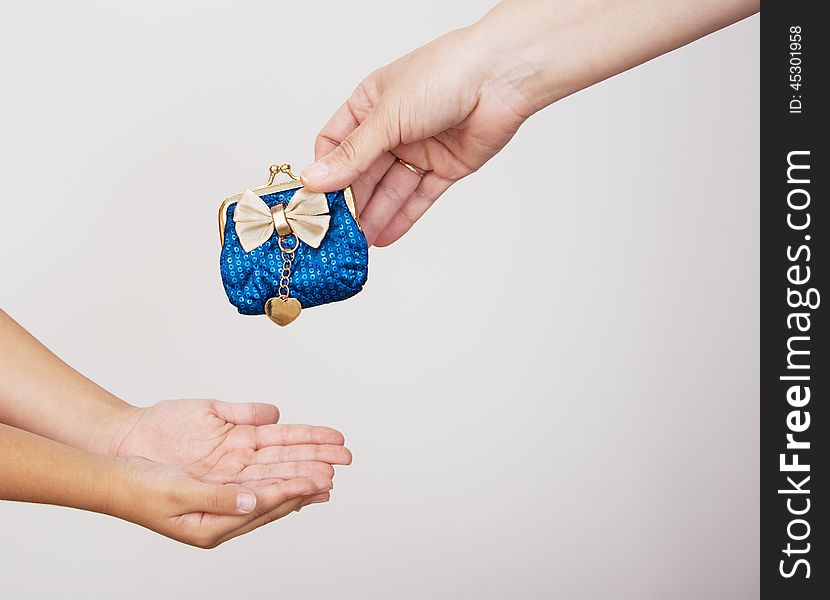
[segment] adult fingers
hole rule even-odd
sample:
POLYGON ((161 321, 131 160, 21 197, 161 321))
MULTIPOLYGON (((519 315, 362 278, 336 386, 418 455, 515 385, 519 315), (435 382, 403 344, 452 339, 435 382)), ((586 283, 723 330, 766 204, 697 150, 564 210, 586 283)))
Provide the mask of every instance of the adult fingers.
POLYGON ((426 212, 435 202, 455 181, 431 173, 427 173, 412 193, 402 204, 396 214, 387 222, 382 230, 377 235, 374 240, 374 246, 388 246, 404 235, 426 212))
POLYGON ((422 178, 418 174, 414 173, 400 163, 394 162, 376 186, 372 195, 360 216, 360 222, 369 245, 373 245, 377 237, 398 212, 410 196, 417 188, 422 178))
POLYGON ((287 462, 249 465, 242 470, 236 479, 238 483, 254 482, 260 480, 279 479, 284 480, 301 477, 324 477, 330 479, 334 477, 334 467, 329 463, 313 461, 299 461, 297 462, 287 462))
POLYGON ((299 444, 288 446, 269 446, 256 451, 251 457, 249 464, 264 464, 301 461, 317 461, 340 465, 349 465, 352 460, 351 452, 346 448, 340 445, 318 444, 299 444))
POLYGON ((217 415, 229 422, 239 425, 252 425, 257 426, 277 423, 280 415, 278 408, 272 404, 264 403, 233 403, 216 400, 212 403, 217 415))
MULTIPOLYGON (((371 111, 373 103, 366 95, 360 93, 358 88, 348 102, 343 104, 326 124, 318 135, 315 141, 314 154, 315 161, 322 159, 336 149, 344 139, 358 127, 365 116, 371 111)), ((359 175, 351 184, 355 197, 358 214, 360 214, 371 196, 375 187, 396 159, 390 152, 385 152, 366 170, 359 175)))
POLYGON ((321 130, 315 141, 314 152, 314 157, 315 161, 321 159, 332 152, 351 132, 359 126, 362 119, 371 109, 368 105, 364 114, 360 115, 357 112, 351 105, 351 99, 339 107, 339 108, 321 130))
POLYGON ((390 120, 382 107, 375 107, 358 125, 329 152, 301 171, 300 176, 304 185, 310 189, 322 192, 328 192, 340 189, 350 184, 358 178, 360 174, 366 172, 381 156, 385 152, 398 145, 401 134, 390 126, 390 120))
POLYGON ((370 168, 359 176, 351 185, 354 195, 358 215, 361 215, 373 194, 377 185, 383 178, 391 167, 396 161, 395 156, 389 152, 385 152, 378 160, 374 162, 370 168))
POLYGON ((257 449, 269 446, 278 445, 311 444, 324 444, 343 445, 345 441, 343 434, 335 429, 327 427, 296 424, 269 424, 256 427, 256 439, 257 449))
MULTIPOLYGON (((318 136, 315 145, 315 160, 322 158, 334 150, 346 136, 357 127, 359 123, 349 109, 347 105, 343 105, 318 136)), ((389 152, 385 152, 365 171, 359 174, 357 178, 350 184, 353 190, 358 214, 362 212, 378 183, 395 161, 395 157, 389 152)))

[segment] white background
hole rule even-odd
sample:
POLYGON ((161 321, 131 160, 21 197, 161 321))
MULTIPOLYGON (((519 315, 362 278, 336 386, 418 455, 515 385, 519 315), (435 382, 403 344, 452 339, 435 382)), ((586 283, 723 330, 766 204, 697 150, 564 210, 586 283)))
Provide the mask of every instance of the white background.
POLYGON ((355 455, 354 465, 338 473, 333 499, 209 552, 191 549, 114 518, 53 507, 0 503, 0 594, 5 598, 361 598, 743 599, 758 596, 759 19, 755 17, 565 100, 530 119, 507 149, 475 175, 453 187, 402 242, 371 252, 369 284, 354 300, 308 311, 287 330, 237 315, 224 296, 218 272, 217 207, 224 197, 263 180, 270 162, 309 163, 315 133, 366 73, 444 32, 472 22, 493 3, 424 1, 404 6, 384 2, 106 3, 17 3, 2 14, 0 305, 69 363, 135 405, 173 396, 276 402, 286 422, 310 422, 340 427, 355 455), (499 234, 491 214, 497 207, 526 219, 527 238, 499 234))

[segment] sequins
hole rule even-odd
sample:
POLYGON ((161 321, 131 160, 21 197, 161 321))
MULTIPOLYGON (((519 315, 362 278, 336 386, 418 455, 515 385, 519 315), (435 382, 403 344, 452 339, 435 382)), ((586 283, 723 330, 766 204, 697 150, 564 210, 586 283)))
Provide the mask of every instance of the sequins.
MULTIPOLYGON (((368 247, 364 237, 347 207, 343 191, 326 194, 331 216, 329 229, 321 245, 317 249, 301 244, 294 262, 290 285, 290 296, 299 300, 303 308, 344 300, 358 293, 366 282, 368 273, 368 247)), ((268 298, 276 296, 279 283, 279 268, 283 262, 278 260, 279 251, 276 233, 264 244, 247 253, 241 248, 234 226, 233 215, 236 205, 232 204, 228 209, 224 244, 220 257, 220 270, 225 290, 230 301, 242 314, 251 315, 264 314, 264 305, 268 298)), ((279 203, 287 203, 296 190, 288 190, 261 197, 269 207, 279 203)))

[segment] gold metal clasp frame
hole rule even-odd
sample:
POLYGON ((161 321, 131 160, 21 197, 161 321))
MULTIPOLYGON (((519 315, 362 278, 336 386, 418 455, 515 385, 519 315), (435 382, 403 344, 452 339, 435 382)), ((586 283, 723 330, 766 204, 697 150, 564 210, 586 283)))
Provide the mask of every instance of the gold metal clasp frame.
POLYGON ((283 173, 289 176, 291 180, 295 181, 299 181, 299 178, 294 175, 291 170, 291 165, 287 163, 279 165, 275 164, 269 165, 269 172, 270 174, 268 182, 262 187, 266 187, 274 184, 274 181, 277 174, 283 173))

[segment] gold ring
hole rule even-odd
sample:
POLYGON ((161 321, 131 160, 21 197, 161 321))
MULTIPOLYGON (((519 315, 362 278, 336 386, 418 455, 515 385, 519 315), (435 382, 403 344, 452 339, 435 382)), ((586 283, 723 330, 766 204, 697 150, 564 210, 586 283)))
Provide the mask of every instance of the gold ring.
POLYGON ((427 173, 427 171, 420 168, 400 158, 396 157, 398 163, 399 163, 420 177, 424 177, 427 173))

